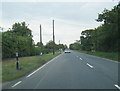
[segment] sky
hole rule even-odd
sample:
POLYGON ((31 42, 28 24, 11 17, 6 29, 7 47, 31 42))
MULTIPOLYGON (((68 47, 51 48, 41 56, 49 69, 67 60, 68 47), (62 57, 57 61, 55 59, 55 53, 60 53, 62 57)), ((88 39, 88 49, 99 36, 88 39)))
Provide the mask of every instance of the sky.
POLYGON ((104 8, 111 10, 116 4, 117 6, 117 2, 9 2, 5 1, 7 2, 2 2, 2 11, 0 7, 0 9, 2 12, 2 22, 0 22, 0 25, 4 28, 3 32, 4 31, 8 30, 8 28, 12 28, 12 25, 16 22, 21 22, 25 21, 30 29, 32 30, 33 40, 34 38, 35 43, 39 42, 39 27, 41 23, 42 29, 42 40, 45 45, 48 41, 52 40, 52 35, 53 31, 52 26, 53 28, 52 22, 53 18, 55 22, 55 41, 58 45, 60 39, 60 43, 62 44, 66 44, 68 45, 75 42, 76 40, 80 40, 81 31, 83 31, 87 29, 93 29, 97 27, 101 24, 100 22, 96 22, 95 19, 97 19, 99 13, 103 13, 101 12, 105 9, 104 8))

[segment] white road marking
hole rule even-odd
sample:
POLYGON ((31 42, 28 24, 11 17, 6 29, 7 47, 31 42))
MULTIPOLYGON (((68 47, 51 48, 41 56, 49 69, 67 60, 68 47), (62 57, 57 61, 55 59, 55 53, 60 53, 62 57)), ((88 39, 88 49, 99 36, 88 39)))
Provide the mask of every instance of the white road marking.
POLYGON ((93 66, 87 63, 87 65, 91 68, 93 68, 93 66))
POLYGON ((20 81, 18 82, 11 87, 14 87, 21 83, 23 81, 20 81))
POLYGON ((82 60, 82 58, 79 59, 82 60))
POLYGON ((114 86, 119 89, 120 89, 120 88, 116 83, 114 86))
POLYGON ((39 68, 27 76, 26 78, 30 77, 32 75, 44 67, 46 64, 45 64, 39 68))
POLYGON ((60 56, 58 56, 52 59, 52 60, 47 62, 47 63, 43 65, 33 72, 26 77, 27 79, 29 77, 44 67, 48 64, 53 61, 58 57, 60 56))

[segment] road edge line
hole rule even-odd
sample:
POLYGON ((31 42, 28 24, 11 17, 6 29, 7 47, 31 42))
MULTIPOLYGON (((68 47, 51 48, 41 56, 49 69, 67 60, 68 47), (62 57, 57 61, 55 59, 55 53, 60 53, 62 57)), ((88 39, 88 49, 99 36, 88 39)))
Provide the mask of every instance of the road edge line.
POLYGON ((44 67, 48 64, 53 61, 58 57, 61 55, 63 54, 61 54, 57 56, 52 59, 37 69, 25 77, 27 78, 31 76, 38 71, 44 67))
POLYGON ((11 87, 14 87, 21 83, 23 81, 20 81, 18 82, 11 87))
POLYGON ((113 85, 120 90, 120 87, 116 84, 113 85))

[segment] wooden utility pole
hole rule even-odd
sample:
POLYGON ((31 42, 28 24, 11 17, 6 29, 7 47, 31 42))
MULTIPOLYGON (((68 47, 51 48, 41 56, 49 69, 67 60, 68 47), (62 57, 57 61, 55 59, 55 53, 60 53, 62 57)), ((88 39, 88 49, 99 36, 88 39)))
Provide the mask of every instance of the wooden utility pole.
POLYGON ((40 26, 40 55, 42 55, 42 34, 41 23, 40 26))
POLYGON ((59 46, 60 44, 60 39, 59 41, 59 46))
POLYGON ((53 21, 53 56, 55 53, 55 40, 54 29, 54 19, 53 21))
POLYGON ((61 54, 61 51, 60 40, 59 41, 59 50, 61 54))
POLYGON ((41 24, 40 25, 40 43, 42 43, 42 35, 41 24))

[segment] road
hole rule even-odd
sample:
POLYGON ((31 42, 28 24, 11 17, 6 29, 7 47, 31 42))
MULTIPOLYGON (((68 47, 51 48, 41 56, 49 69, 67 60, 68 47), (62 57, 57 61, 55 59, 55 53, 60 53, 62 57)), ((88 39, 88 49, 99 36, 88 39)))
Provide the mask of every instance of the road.
POLYGON ((21 78, 11 82, 5 86, 3 86, 3 89, 120 89, 120 88, 118 85, 118 62, 117 62, 102 58, 93 56, 78 52, 72 51, 70 52, 72 53, 63 53, 60 55, 51 60, 47 63, 41 67, 37 69, 31 73, 21 78))

